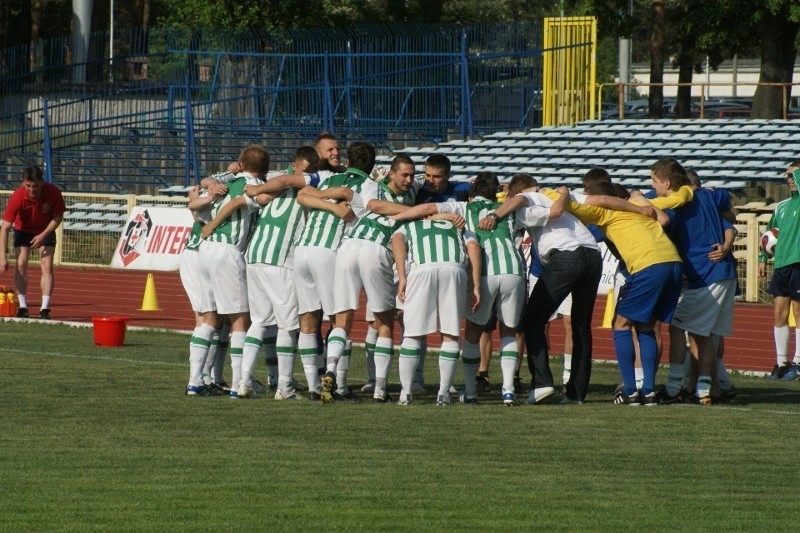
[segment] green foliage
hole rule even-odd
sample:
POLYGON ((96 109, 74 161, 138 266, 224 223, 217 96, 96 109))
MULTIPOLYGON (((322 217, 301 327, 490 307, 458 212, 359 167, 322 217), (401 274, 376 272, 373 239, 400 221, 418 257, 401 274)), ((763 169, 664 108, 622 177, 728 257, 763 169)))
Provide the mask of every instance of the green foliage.
MULTIPOLYGON (((182 393, 187 375, 188 335, 128 330, 124 348, 93 347, 91 330, 57 325, 2 322, 0 354, 9 377, 3 388, 3 413, 0 424, 4 476, 0 479, 0 527, 6 530, 212 530, 219 529, 308 531, 551 530, 590 531, 629 530, 795 530, 795 518, 778 495, 793 494, 797 475, 775 451, 790 449, 794 433, 786 429, 800 412, 798 383, 773 383, 751 378, 737 377, 741 400, 734 407, 613 407, 608 399, 618 379, 616 366, 596 364, 588 405, 504 408, 496 392, 479 405, 436 408, 429 393, 408 409, 391 404, 331 405, 270 400, 233 401, 223 398, 185 398, 182 393)), ((353 353, 351 378, 356 385, 363 374, 363 355, 353 353)), ((436 382, 436 358, 427 359, 428 383, 436 382)), ((500 375, 493 361, 492 377, 500 375)))

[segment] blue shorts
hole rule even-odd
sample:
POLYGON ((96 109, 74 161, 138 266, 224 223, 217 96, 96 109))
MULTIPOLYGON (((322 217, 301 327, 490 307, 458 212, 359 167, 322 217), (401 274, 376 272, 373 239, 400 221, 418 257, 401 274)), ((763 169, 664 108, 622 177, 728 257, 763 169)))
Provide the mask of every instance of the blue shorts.
MULTIPOLYGON (((14 230, 14 247, 17 248, 23 247, 27 248, 31 247, 31 241, 37 234, 14 230)), ((47 247, 56 246, 56 236, 55 232, 53 232, 47 236, 42 243, 42 246, 47 247)))
POLYGON ((795 263, 775 270, 768 287, 768 293, 775 297, 788 297, 793 300, 800 301, 800 263, 795 263))
POLYGON ((675 311, 682 287, 682 262, 667 262, 653 265, 627 277, 625 284, 621 288, 616 307, 616 314, 637 323, 647 323, 654 319, 666 323, 670 323, 675 311))

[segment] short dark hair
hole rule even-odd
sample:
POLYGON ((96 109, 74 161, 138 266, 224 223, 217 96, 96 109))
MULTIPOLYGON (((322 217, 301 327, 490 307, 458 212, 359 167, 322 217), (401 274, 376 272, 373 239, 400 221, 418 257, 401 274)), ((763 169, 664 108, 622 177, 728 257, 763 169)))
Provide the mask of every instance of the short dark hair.
POLYGON ((608 172, 603 167, 593 167, 585 174, 582 180, 584 188, 589 195, 594 193, 588 193, 588 191, 595 189, 595 184, 600 183, 611 183, 611 178, 608 172))
POLYGON ((314 147, 317 147, 320 142, 324 140, 329 140, 338 141, 338 139, 332 134, 328 132, 321 132, 316 138, 314 141, 314 147))
POLYGON ((613 189, 613 195, 626 200, 630 197, 630 191, 626 188, 620 184, 616 183, 612 183, 611 185, 613 189))
POLYGON ((416 165, 410 156, 404 154, 400 154, 395 157, 392 161, 390 168, 390 170, 395 171, 399 168, 400 165, 407 164, 414 166, 416 165))
POLYGON ((682 186, 691 184, 683 167, 675 158, 661 158, 652 165, 651 170, 654 176, 661 181, 670 181, 670 190, 677 190, 682 186))
POLYGON ((538 181, 527 173, 515 173, 511 178, 507 187, 507 195, 513 196, 520 193, 525 190, 538 185, 538 181))
POLYGON ((470 197, 476 197, 480 196, 492 201, 496 201, 499 184, 499 180, 496 174, 491 172, 480 172, 476 177, 470 189, 470 197))
POLYGON ((691 169, 686 169, 687 177, 691 185, 698 188, 702 186, 701 180, 697 172, 691 169))
POLYGON ((585 188, 586 195, 595 195, 618 196, 612 183, 609 182, 597 181, 590 186, 585 188))
POLYGON ((365 142, 355 142, 348 147, 347 153, 348 167, 355 168, 369 174, 372 170, 375 164, 376 152, 374 147, 372 144, 365 142))
POLYGON ((442 154, 433 154, 427 158, 425 162, 425 166, 430 166, 435 168, 439 168, 444 170, 445 174, 450 175, 451 168, 451 164, 450 159, 446 156, 442 154))
POLYGON ((251 145, 244 149, 240 154, 239 161, 242 167, 242 170, 260 175, 264 175, 268 172, 270 160, 269 156, 265 148, 260 145, 251 145))
POLYGON ((315 172, 319 169, 320 158, 316 150, 311 146, 301 146, 295 151, 294 158, 295 162, 303 160, 307 162, 308 164, 304 172, 310 173, 315 172))
POLYGON ((800 160, 796 160, 791 163, 790 163, 789 167, 800 167, 800 160))
POLYGON ((43 171, 39 166, 34 165, 24 168, 22 172, 22 181, 44 182, 43 171))

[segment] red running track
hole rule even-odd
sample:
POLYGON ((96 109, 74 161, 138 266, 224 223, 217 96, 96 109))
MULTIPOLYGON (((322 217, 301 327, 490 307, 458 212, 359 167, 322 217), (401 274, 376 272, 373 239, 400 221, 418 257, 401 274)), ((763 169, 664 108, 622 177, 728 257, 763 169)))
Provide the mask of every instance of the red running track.
MULTIPOLYGON (((53 320, 73 321, 91 323, 94 316, 125 316, 130 318, 129 325, 134 326, 162 328, 188 331, 194 328, 193 314, 177 272, 153 272, 159 311, 139 311, 144 297, 148 272, 102 268, 56 267, 56 286, 51 306, 53 320)), ((734 334, 726 340, 726 359, 729 367, 744 370, 769 371, 775 363, 771 305, 737 303, 734 312, 734 334)), ((593 351, 596 359, 614 359, 613 343, 610 330, 600 328, 605 307, 605 298, 598 297, 594 313, 593 351)), ((41 300, 38 269, 36 264, 30 266, 30 278, 28 299, 32 317, 37 315, 41 300)), ((560 320, 551 324, 551 353, 561 354, 564 336, 560 320)), ((352 339, 362 343, 366 329, 363 312, 357 312, 352 339)), ((0 278, 0 285, 13 286, 13 275, 7 274, 0 278)), ((438 336, 431 336, 428 343, 432 347, 439 347, 438 336)), ((664 327, 665 355, 668 348, 668 335, 664 327)), ((668 362, 666 354, 661 361, 668 362)), ((397 335, 395 340, 399 345, 400 339, 397 335)))

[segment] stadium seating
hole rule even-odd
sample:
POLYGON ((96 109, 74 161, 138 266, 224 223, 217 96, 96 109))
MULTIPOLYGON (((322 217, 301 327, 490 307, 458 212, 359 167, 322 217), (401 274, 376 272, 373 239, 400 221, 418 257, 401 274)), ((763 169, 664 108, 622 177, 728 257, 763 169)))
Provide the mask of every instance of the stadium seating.
MULTIPOLYGON (((578 184, 583 174, 594 165, 606 168, 614 178, 629 187, 649 188, 650 165, 661 157, 674 156, 687 167, 696 170, 703 180, 720 188, 739 191, 756 181, 782 181, 782 170, 798 155, 791 139, 800 135, 800 121, 732 120, 645 120, 591 121, 581 123, 572 128, 540 128, 522 131, 492 133, 477 141, 448 141, 428 149, 396 149, 393 154, 408 153, 418 164, 434 152, 447 155, 453 163, 452 176, 457 181, 470 180, 478 171, 495 171, 505 183, 516 172, 529 172, 544 185, 578 184)), ((381 156, 377 164, 388 166, 393 156, 381 156)))

